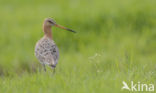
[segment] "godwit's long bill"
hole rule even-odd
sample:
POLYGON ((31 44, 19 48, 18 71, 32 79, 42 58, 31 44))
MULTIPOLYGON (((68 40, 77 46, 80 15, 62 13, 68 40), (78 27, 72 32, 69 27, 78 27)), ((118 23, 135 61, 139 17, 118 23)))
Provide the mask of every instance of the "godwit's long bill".
POLYGON ((57 27, 65 30, 76 33, 75 31, 65 27, 57 24, 54 25, 57 27))
POLYGON ((43 24, 43 28, 44 36, 36 43, 35 50, 35 55, 39 61, 43 66, 44 67, 44 71, 46 71, 46 69, 45 65, 48 65, 55 71, 56 64, 58 63, 59 55, 59 51, 56 45, 53 40, 52 36, 52 32, 51 27, 54 26, 68 31, 76 33, 76 32, 70 29, 60 25, 56 24, 56 22, 51 18, 46 18, 43 24))

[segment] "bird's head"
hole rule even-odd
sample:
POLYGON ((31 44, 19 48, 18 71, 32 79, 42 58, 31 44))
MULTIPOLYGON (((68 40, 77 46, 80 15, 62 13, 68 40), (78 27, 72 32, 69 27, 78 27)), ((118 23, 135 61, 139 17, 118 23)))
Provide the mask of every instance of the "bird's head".
POLYGON ((56 24, 56 22, 51 18, 46 18, 44 21, 44 26, 48 26, 49 27, 57 25, 56 24))
POLYGON ((46 18, 44 21, 44 25, 43 23, 44 27, 49 28, 53 26, 66 30, 72 32, 76 33, 76 32, 70 29, 65 27, 58 24, 56 24, 56 22, 51 18, 46 18))

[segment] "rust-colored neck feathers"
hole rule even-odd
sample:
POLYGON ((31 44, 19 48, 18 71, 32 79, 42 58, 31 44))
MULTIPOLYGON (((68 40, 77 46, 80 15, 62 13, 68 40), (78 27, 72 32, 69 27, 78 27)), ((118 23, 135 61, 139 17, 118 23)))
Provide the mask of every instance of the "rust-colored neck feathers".
POLYGON ((46 22, 45 24, 44 22, 43 27, 44 36, 49 38, 52 39, 52 33, 51 26, 50 25, 46 25, 46 22))

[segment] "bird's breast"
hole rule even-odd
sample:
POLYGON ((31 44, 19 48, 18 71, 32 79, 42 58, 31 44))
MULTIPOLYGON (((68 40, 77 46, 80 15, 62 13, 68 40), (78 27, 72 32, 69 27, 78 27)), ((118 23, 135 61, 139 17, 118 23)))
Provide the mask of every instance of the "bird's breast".
POLYGON ((56 62, 57 63, 59 56, 59 52, 57 47, 53 40, 47 38, 43 38, 37 42, 35 49, 35 54, 37 58, 41 61, 44 61, 39 59, 51 60, 50 61, 52 60, 56 62))

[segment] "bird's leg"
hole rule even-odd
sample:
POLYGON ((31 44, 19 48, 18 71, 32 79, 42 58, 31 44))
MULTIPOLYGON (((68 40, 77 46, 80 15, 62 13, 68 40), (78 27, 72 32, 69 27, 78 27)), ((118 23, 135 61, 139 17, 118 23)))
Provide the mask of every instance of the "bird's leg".
POLYGON ((51 65, 51 69, 53 70, 53 74, 55 74, 55 66, 51 65))
POLYGON ((43 64, 43 68, 46 73, 46 68, 45 64, 43 64))
POLYGON ((52 68, 53 72, 52 70, 51 74, 53 77, 55 74, 55 68, 52 68))
POLYGON ((50 65, 51 69, 53 70, 53 74, 55 74, 55 69, 56 65, 50 65))
POLYGON ((53 70, 53 74, 55 74, 55 67, 53 70))

